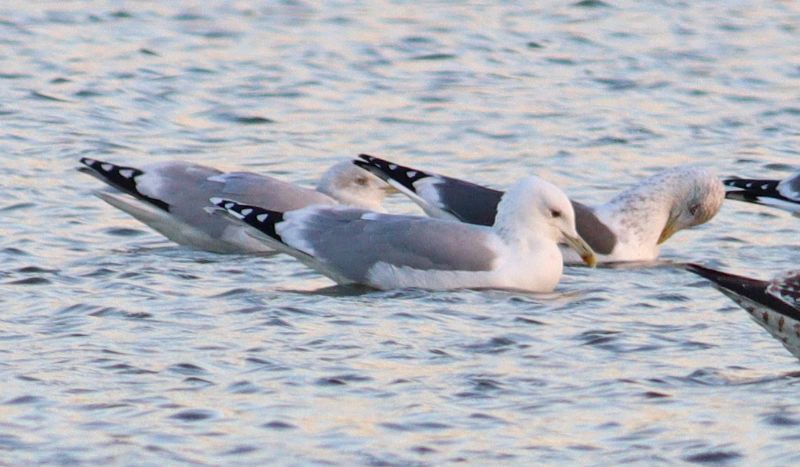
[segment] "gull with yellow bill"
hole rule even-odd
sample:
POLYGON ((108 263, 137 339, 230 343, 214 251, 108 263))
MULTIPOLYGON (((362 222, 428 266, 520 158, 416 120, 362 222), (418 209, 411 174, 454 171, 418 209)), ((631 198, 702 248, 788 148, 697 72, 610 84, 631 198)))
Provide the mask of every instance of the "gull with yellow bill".
POLYGON ((249 234, 273 248, 291 255, 340 284, 360 284, 379 289, 418 288, 437 290, 468 288, 493 288, 523 290, 533 292, 551 292, 562 277, 563 259, 558 243, 566 242, 592 267, 596 261, 595 254, 576 231, 574 212, 567 196, 555 186, 537 177, 528 177, 516 183, 500 198, 495 222, 491 227, 472 225, 450 220, 382 214, 361 209, 324 206, 313 206, 294 211, 282 212, 239 203, 231 199, 211 198, 211 202, 234 222, 249 226, 249 234))

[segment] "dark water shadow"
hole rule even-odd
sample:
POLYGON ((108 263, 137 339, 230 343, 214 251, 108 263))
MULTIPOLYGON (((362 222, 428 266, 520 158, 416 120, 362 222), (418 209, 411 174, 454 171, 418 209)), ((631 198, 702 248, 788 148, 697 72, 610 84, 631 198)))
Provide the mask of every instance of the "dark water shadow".
POLYGON ((363 285, 353 284, 343 285, 335 284, 337 285, 328 286, 317 289, 311 290, 285 289, 280 289, 281 292, 293 293, 301 295, 309 295, 335 297, 350 297, 361 296, 373 293, 383 293, 384 291, 363 285))
POLYGON ((658 260, 644 261, 626 261, 602 263, 597 265, 597 269, 620 269, 624 270, 643 269, 658 269, 662 268, 671 269, 682 269, 686 263, 677 261, 656 259, 658 260))

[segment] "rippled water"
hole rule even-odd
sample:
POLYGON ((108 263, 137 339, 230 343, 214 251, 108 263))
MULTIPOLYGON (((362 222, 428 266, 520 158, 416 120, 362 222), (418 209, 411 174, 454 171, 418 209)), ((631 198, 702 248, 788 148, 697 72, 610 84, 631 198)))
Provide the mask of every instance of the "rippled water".
MULTIPOLYGON (((91 195, 98 182, 74 171, 79 156, 136 164, 179 158, 226 168, 264 171, 309 184, 333 161, 365 151, 501 188, 525 173, 541 173, 581 202, 602 202, 621 188, 664 167, 687 163, 706 164, 724 175, 782 176, 798 164, 800 9, 795 2, 537 2, 535 7, 508 3, 392 2, 284 2, 6 2, 0 5, 0 195, 0 380, 0 463, 201 464, 278 462, 282 464, 603 463, 670 461, 789 464, 800 462, 796 444, 800 427, 798 362, 708 283, 668 265, 688 259, 765 278, 800 262, 796 220, 784 214, 729 203, 711 224, 673 238, 662 253, 668 264, 644 268, 568 269, 556 293, 544 296, 496 291, 368 291, 338 287, 288 258, 218 256, 173 245, 91 195)), ((389 205, 394 212, 412 209, 399 198, 389 205)))

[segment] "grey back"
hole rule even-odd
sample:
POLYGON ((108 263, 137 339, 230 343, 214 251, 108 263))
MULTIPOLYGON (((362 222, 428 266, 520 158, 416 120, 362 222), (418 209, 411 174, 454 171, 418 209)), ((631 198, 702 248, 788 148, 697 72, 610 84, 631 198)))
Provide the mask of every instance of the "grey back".
MULTIPOLYGON (((424 270, 467 271, 491 270, 496 253, 489 247, 491 234, 490 230, 456 222, 410 216, 392 216, 373 213, 358 209, 322 209, 309 216, 305 211, 298 232, 305 243, 313 248, 315 257, 340 272, 346 277, 357 282, 364 282, 371 267, 380 262, 399 267, 407 267, 424 270), (366 214, 374 221, 361 218, 366 214)), ((286 219, 290 219, 293 213, 286 213, 286 219)))

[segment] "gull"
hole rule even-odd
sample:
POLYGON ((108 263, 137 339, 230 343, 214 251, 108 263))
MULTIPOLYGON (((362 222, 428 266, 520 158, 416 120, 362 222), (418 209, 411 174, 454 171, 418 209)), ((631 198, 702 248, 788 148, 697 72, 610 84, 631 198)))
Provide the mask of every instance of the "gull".
MULTIPOLYGON (((697 167, 676 167, 657 174, 622 192, 606 203, 592 207, 575 201, 571 201, 576 217, 577 230, 598 255, 599 262, 652 261, 658 257, 660 245, 678 231, 705 223, 716 215, 724 199, 724 187, 718 178, 709 170, 697 167)), ((479 225, 492 225, 503 193, 477 184, 404 166, 363 153, 354 163, 381 178, 414 201, 431 217, 452 219, 479 225)), ((579 261, 572 251, 564 249, 565 261, 575 263, 579 261)))
POLYGON ((686 269, 711 281, 716 288, 746 310, 754 321, 760 325, 783 344, 795 357, 800 358, 800 271, 789 272, 770 281, 761 280, 726 273, 695 264, 687 264, 686 269))
POLYGON ((95 192, 97 196, 113 206, 127 213, 176 243, 216 253, 256 253, 272 251, 262 243, 243 233, 243 227, 234 225, 218 216, 210 216, 206 210, 209 197, 220 196, 235 197, 240 200, 279 210, 291 210, 315 204, 332 205, 342 203, 379 211, 389 187, 382 181, 345 161, 333 165, 322 177, 316 190, 305 188, 267 176, 249 172, 223 172, 214 168, 183 161, 160 162, 136 168, 89 158, 81 158, 79 170, 95 177, 109 185, 113 190, 95 192))
POLYGON ((800 171, 782 180, 760 179, 727 179, 723 181, 726 188, 726 198, 735 200, 776 207, 790 212, 794 215, 800 217, 800 171))
POLYGON ((495 223, 491 227, 471 225, 450 220, 383 214, 355 208, 315 206, 287 212, 281 212, 217 197, 209 200, 236 222, 249 226, 251 235, 277 250, 287 253, 340 284, 360 284, 379 289, 416 288, 439 290, 462 288, 497 288, 541 292, 551 292, 559 282, 563 268, 563 259, 557 243, 563 241, 568 242, 589 265, 595 265, 595 254, 576 231, 573 209, 566 195, 555 186, 537 177, 528 177, 513 185, 500 201, 495 223))

